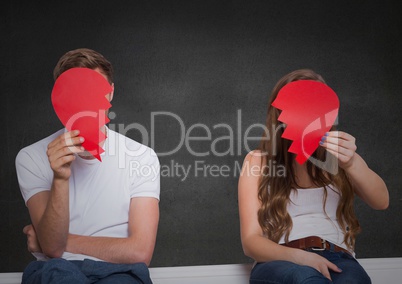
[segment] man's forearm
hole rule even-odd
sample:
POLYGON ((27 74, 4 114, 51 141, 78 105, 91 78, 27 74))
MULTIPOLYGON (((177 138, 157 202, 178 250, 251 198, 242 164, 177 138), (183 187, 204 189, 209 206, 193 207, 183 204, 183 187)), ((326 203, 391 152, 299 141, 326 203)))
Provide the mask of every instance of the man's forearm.
POLYGON ((148 266, 151 260, 155 244, 154 240, 140 240, 133 237, 124 238, 102 237, 96 237, 76 235, 70 234, 67 243, 66 251, 73 253, 88 255, 113 263, 132 263, 143 262, 148 266))
POLYGON ((53 181, 46 207, 42 217, 37 225, 35 229, 37 233, 39 242, 45 254, 50 257, 60 257, 65 250, 69 229, 69 180, 53 180, 53 181))

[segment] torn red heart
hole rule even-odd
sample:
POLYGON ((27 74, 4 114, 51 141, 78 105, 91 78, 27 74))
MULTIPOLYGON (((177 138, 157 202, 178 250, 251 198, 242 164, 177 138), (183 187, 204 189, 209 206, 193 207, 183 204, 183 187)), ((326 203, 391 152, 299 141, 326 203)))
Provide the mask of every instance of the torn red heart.
POLYGON ((286 84, 279 92, 276 98, 272 104, 275 108, 282 110, 278 120, 286 124, 286 127, 282 137, 293 141, 288 151, 296 154, 296 160, 299 164, 303 164, 314 152, 317 148, 321 139, 325 134, 333 125, 338 115, 339 105, 339 100, 336 94, 330 87, 323 83, 310 80, 300 80, 286 84))
POLYGON ((105 112, 112 106, 106 97, 106 95, 112 92, 112 88, 108 81, 98 72, 87 68, 72 68, 60 74, 54 85, 51 96, 52 103, 55 111, 60 120, 68 131, 80 129, 80 136, 86 138, 82 146, 97 159, 101 162, 100 154, 105 151, 100 147, 100 143, 105 140, 106 137, 100 130, 109 120, 105 112))

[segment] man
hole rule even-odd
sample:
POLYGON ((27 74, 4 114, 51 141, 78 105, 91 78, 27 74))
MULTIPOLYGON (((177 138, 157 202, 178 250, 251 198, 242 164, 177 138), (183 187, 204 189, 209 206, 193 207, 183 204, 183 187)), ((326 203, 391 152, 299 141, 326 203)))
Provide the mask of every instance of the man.
MULTIPOLYGON (((27 266, 23 275, 23 283, 151 283, 148 269, 155 245, 159 216, 159 198, 160 190, 159 161, 153 150, 103 126, 101 130, 107 137, 102 146, 105 152, 101 154, 102 161, 98 161, 82 147, 84 139, 77 130, 68 131, 63 129, 21 150, 16 157, 17 174, 21 192, 28 208, 32 224, 24 228, 28 241, 28 249, 38 258, 27 266), (142 166, 153 170, 153 174, 141 176, 139 171, 130 171, 130 167, 134 162, 137 169, 142 166), (121 151, 127 152, 121 156, 121 151)), ((77 49, 68 52, 61 57, 54 70, 55 81, 63 72, 75 67, 88 68, 100 73, 111 85, 112 92, 106 96, 110 102, 113 97, 113 71, 110 62, 97 52, 89 49, 77 49)))

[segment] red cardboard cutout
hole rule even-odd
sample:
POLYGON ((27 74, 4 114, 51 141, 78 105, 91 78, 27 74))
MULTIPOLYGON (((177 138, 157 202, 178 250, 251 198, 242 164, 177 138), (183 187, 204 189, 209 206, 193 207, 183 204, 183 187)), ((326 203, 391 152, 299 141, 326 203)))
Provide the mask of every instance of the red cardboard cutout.
POLYGON ((309 80, 300 80, 286 84, 279 92, 276 98, 272 104, 275 108, 282 110, 278 120, 286 124, 286 127, 282 137, 293 141, 288 151, 296 154, 296 160, 299 164, 303 164, 314 152, 317 148, 321 139, 330 129, 333 125, 337 117, 339 108, 339 100, 335 92, 325 84, 320 82, 309 80))
POLYGON ((112 92, 112 87, 104 77, 99 73, 91 69, 85 68, 72 68, 62 73, 56 81, 53 88, 51 97, 53 106, 56 113, 60 120, 68 131, 79 129, 81 136, 85 138, 82 146, 97 159, 101 162, 100 154, 105 151, 98 145, 107 138, 100 130, 109 120, 105 112, 111 105, 105 96, 112 92))

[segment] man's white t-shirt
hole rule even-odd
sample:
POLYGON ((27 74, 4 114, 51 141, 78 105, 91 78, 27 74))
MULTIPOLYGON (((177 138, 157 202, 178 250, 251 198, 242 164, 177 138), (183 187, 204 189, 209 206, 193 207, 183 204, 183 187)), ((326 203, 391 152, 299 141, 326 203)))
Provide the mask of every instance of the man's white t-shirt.
MULTIPOLYGON (((70 233, 87 236, 128 237, 128 222, 130 202, 131 198, 142 197, 149 197, 159 199, 160 193, 160 167, 158 157, 152 149, 107 128, 107 138, 103 147, 105 152, 101 154, 101 162, 96 159, 84 159, 78 156, 71 164, 71 175, 69 181, 70 233)), ((34 195, 43 191, 49 191, 51 187, 53 176, 46 153, 48 144, 66 130, 62 129, 52 135, 22 149, 16 157, 16 167, 18 180, 23 198, 26 202, 34 195)), ((81 260, 87 258, 99 260, 93 257, 65 252, 62 257, 69 260, 81 260)), ((42 259, 44 255, 34 254, 38 259, 42 259)))

